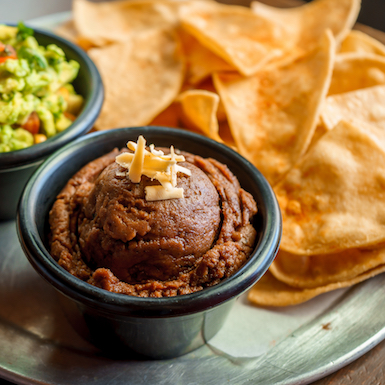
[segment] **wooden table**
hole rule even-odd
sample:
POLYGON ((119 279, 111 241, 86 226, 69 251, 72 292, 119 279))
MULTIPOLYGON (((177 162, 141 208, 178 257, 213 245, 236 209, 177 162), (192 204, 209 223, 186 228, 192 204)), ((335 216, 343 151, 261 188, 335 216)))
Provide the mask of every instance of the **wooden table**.
POLYGON ((313 385, 351 385, 355 384, 372 385, 377 385, 384 384, 385 380, 385 371, 384 367, 385 355, 385 341, 382 342, 363 356, 335 373, 313 383, 313 385))

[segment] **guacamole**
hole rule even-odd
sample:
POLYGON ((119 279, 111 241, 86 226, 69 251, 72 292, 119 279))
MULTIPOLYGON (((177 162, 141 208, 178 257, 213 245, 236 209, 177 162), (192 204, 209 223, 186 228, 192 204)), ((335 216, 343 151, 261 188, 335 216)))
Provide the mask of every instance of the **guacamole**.
POLYGON ((51 44, 46 47, 39 45, 33 34, 33 30, 20 23, 17 27, 0 25, 0 153, 22 149, 43 141, 66 129, 80 112, 83 102, 82 96, 76 93, 71 83, 77 76, 79 69, 79 64, 73 60, 67 61, 63 50, 55 44, 51 44))

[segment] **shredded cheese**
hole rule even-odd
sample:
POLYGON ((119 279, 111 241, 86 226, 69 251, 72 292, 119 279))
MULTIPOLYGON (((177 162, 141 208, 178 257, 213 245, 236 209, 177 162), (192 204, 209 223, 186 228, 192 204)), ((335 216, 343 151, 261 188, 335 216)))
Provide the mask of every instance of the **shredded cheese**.
POLYGON ((177 162, 181 162, 185 160, 184 156, 175 154, 173 146, 170 147, 170 154, 166 155, 161 150, 156 150, 153 144, 150 145, 150 152, 145 147, 146 141, 143 136, 139 136, 137 143, 130 141, 127 144, 127 148, 134 152, 120 154, 116 157, 116 161, 119 165, 128 170, 127 172, 117 172, 117 176, 128 176, 132 183, 140 183, 142 174, 153 180, 158 180, 161 185, 149 186, 145 187, 146 200, 150 201, 183 198, 183 188, 177 188, 177 175, 179 172, 191 177, 191 171, 187 168, 177 165, 177 162))

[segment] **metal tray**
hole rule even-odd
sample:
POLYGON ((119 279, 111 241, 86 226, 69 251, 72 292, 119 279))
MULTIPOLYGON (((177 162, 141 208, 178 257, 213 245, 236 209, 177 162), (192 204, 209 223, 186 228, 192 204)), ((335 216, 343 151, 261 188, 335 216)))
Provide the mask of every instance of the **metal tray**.
MULTIPOLYGON (((55 292, 32 268, 24 255, 18 242, 15 221, 0 222, 0 377, 18 384, 96 384, 118 385, 130 383, 139 385, 216 384, 307 384, 335 371, 359 357, 385 338, 385 275, 378 276, 341 293, 323 313, 304 324, 258 356, 231 355, 219 349, 211 341, 205 346, 191 353, 176 359, 166 360, 121 359, 106 356, 76 334, 67 321, 57 301, 55 292)), ((249 306, 257 323, 259 311, 275 313, 276 309, 260 309, 249 306)), ((296 306, 290 316, 301 318, 305 307, 296 306)), ((234 309, 233 323, 242 322, 234 309)), ((222 333, 221 339, 227 339, 228 333, 222 333)), ((314 307, 322 298, 315 298, 314 307)), ((240 301, 246 301, 244 296, 240 301)))
MULTIPOLYGON (((308 384, 337 370, 361 356, 385 338, 385 274, 381 275, 348 289, 322 295, 304 304, 282 309, 267 308, 259 309, 248 304, 245 295, 239 299, 222 331, 202 348, 176 359, 166 360, 144 360, 134 356, 126 359, 105 356, 100 351, 76 334, 65 318, 54 291, 30 266, 20 247, 14 221, 0 223, 0 378, 18 384, 83 385, 121 385, 128 383, 138 385, 196 385, 200 384, 213 385, 229 383, 234 385, 251 384, 308 384)), ((50 28, 69 18, 70 13, 66 12, 34 20, 29 25, 50 28)), ((0 385, 7 384, 0 379, 0 385)))

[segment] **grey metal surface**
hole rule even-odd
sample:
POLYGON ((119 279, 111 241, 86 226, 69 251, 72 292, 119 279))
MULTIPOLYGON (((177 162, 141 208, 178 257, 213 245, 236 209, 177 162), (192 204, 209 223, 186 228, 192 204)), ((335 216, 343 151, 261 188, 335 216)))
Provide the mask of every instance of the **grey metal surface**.
POLYGON ((349 290, 331 308, 284 339, 262 356, 249 358, 231 357, 214 350, 208 345, 180 358, 169 360, 140 360, 135 357, 120 359, 107 357, 76 334, 65 318, 57 300, 56 293, 34 271, 23 254, 18 242, 15 221, 0 223, 0 377, 18 384, 88 384, 97 385, 101 384, 118 385, 125 384, 152 385, 173 384, 177 385, 212 384, 307 384, 332 372, 357 358, 385 338, 385 276, 381 275, 349 290))
MULTIPOLYGON (((0 223, 0 377, 17 384, 82 385, 121 385, 125 384, 144 385, 214 385, 230 383, 235 385, 308 384, 333 372, 346 365, 369 350, 385 338, 385 274, 381 275, 349 289, 343 297, 324 313, 296 330, 259 357, 240 358, 229 356, 207 345, 189 354, 176 359, 156 361, 140 360, 135 357, 120 359, 104 356, 101 352, 77 335, 65 318, 54 291, 30 266, 19 245, 14 221, 0 223)), ((35 19, 31 24, 49 29, 70 17, 68 12, 35 19)))

